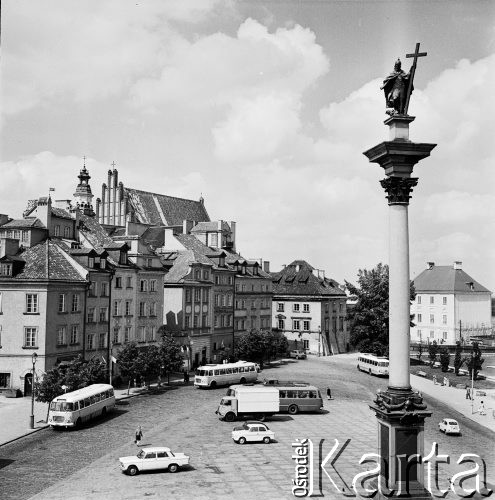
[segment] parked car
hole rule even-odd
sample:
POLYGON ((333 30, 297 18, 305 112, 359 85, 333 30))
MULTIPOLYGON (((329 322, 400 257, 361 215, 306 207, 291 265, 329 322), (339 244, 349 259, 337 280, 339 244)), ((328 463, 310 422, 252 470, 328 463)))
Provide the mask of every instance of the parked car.
POLYGON ((259 421, 251 420, 247 420, 242 425, 234 427, 232 434, 232 438, 236 443, 243 444, 247 442, 263 442, 267 444, 271 442, 275 437, 274 432, 269 429, 266 424, 259 421))
POLYGON ((291 350, 289 354, 290 359, 291 358, 300 359, 306 359, 307 357, 305 351, 301 350, 291 350))
POLYGON ((457 421, 449 418, 445 418, 439 424, 438 423, 440 432, 444 432, 446 434, 460 434, 460 429, 459 425, 457 421))
POLYGON ((142 471, 165 469, 173 473, 177 472, 180 466, 189 465, 189 457, 182 453, 174 453, 169 448, 163 447, 147 447, 142 449, 134 456, 128 456, 119 458, 121 468, 123 472, 133 476, 142 471))

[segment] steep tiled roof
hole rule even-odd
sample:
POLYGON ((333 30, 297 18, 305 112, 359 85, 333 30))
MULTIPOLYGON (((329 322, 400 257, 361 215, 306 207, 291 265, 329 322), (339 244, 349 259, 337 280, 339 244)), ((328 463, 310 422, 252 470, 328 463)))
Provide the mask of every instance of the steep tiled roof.
POLYGON ((340 289, 336 281, 326 278, 315 276, 313 273, 314 268, 304 260, 296 260, 281 271, 277 273, 271 273, 273 282, 273 295, 293 295, 316 296, 346 296, 345 292, 340 289))
POLYGON ((184 219, 196 221, 208 221, 210 220, 203 203, 197 201, 163 195, 129 188, 123 188, 134 211, 137 221, 145 224, 156 225, 164 225, 169 226, 182 225, 184 219))
POLYGON ((149 228, 142 234, 141 238, 143 242, 147 245, 151 245, 155 248, 163 247, 165 239, 165 233, 163 225, 162 227, 153 227, 149 228))
POLYGON ((60 208, 54 207, 52 207, 51 210, 52 215, 53 215, 60 218, 73 219, 69 213, 65 210, 60 208))
POLYGON ((22 271, 14 277, 15 279, 28 280, 67 280, 72 281, 85 282, 85 278, 80 275, 75 266, 72 265, 71 260, 58 245, 48 240, 26 250, 22 254, 25 264, 22 271))
POLYGON ((200 263, 214 265, 214 262, 206 256, 212 253, 212 249, 204 244, 198 240, 195 236, 187 234, 178 234, 174 236, 185 248, 192 251, 196 261, 200 263))
POLYGON ((462 269, 455 269, 451 266, 434 266, 430 269, 426 269, 413 280, 416 292, 448 292, 452 293, 457 292, 468 293, 489 292, 489 290, 477 282, 462 269), (471 288, 471 282, 474 286, 471 288))
POLYGON ((173 261, 173 265, 168 272, 164 277, 164 283, 179 283, 183 282, 185 277, 189 274, 190 270, 189 266, 197 261, 192 250, 186 250, 184 251, 180 251, 176 253, 176 257, 173 261))
POLYGON ((94 217, 91 217, 80 213, 80 218, 81 224, 79 230, 88 241, 95 249, 99 249, 106 248, 106 246, 114 244, 114 241, 110 238, 105 230, 94 217))
POLYGON ((31 217, 23 219, 14 219, 5 224, 1 226, 2 229, 7 228, 37 228, 46 229, 42 222, 38 218, 31 217))

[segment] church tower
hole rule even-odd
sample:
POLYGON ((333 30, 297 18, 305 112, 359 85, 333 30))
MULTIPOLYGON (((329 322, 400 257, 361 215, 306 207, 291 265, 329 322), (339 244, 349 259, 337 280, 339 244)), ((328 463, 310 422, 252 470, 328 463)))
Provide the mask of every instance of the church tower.
POLYGON ((93 210, 92 201, 93 195, 89 183, 90 177, 89 173, 84 164, 78 176, 80 182, 77 186, 75 193, 73 194, 75 207, 82 211, 85 215, 94 216, 95 214, 93 210))

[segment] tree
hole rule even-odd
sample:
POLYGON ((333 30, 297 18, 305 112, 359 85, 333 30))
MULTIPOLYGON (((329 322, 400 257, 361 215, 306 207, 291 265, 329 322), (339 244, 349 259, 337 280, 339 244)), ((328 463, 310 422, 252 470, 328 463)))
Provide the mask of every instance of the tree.
POLYGON ((430 363, 432 366, 436 360, 439 349, 439 347, 436 341, 435 340, 429 344, 428 348, 430 363))
POLYGON ((256 329, 252 329, 248 334, 244 335, 238 339, 236 341, 234 354, 237 359, 242 359, 248 361, 258 362, 262 368, 264 358, 266 353, 267 344, 266 337, 266 332, 256 329))
POLYGON ((280 355, 286 354, 289 349, 289 344, 287 339, 283 333, 276 331, 268 331, 263 333, 265 333, 266 349, 266 353, 269 361, 274 358, 280 355))
POLYGON ((421 361, 421 358, 424 351, 424 347, 425 347, 423 342, 420 338, 420 340, 418 344, 418 356, 417 356, 419 361, 421 361))
POLYGON ((124 345, 124 347, 118 352, 117 357, 117 363, 121 374, 125 377, 129 378, 129 384, 131 379, 137 379, 139 376, 139 367, 137 363, 138 355, 139 355, 137 343, 133 341, 124 345))
MULTIPOLYGON (((346 288, 357 300, 355 306, 348 309, 347 318, 350 326, 351 344, 361 351, 382 355, 388 355, 389 331, 389 266, 379 263, 373 270, 358 270, 358 285, 356 286, 346 281, 346 288)), ((410 294, 410 301, 414 300, 415 296, 414 288, 411 281, 410 294)))
POLYGON ((440 351, 440 358, 441 368, 442 372, 448 372, 450 361, 450 354, 447 348, 443 347, 440 351))
POLYGON ((484 362, 484 359, 482 359, 482 353, 477 342, 474 342, 472 346, 472 352, 469 357, 465 357, 466 366, 469 372, 469 377, 476 380, 484 362))
POLYGON ((464 361, 462 357, 462 346, 460 341, 457 341, 456 344, 454 363, 454 365, 455 375, 459 376, 459 371, 464 361))
POLYGON ((160 361, 161 373, 168 375, 171 372, 177 372, 181 370, 183 365, 183 359, 181 346, 178 344, 173 336, 169 334, 162 334, 159 350, 160 354, 160 361))
MULTIPOLYGON (((49 403, 56 397, 63 393, 62 385, 64 385, 64 380, 63 375, 57 366, 55 367, 45 373, 42 379, 34 383, 34 390, 36 401, 45 403, 49 403)), ((46 421, 48 422, 49 407, 48 407, 46 421)))

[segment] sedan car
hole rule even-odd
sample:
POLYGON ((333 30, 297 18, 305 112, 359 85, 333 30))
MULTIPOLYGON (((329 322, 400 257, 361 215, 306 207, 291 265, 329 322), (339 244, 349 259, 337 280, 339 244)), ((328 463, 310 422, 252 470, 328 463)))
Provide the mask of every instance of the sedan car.
POLYGON ((446 434, 460 434, 460 428, 458 422, 455 420, 447 418, 445 418, 437 425, 439 425, 439 429, 440 431, 445 433, 446 434))
POLYGON ((243 444, 247 442, 260 442, 269 443, 275 438, 274 432, 269 429, 266 424, 259 421, 245 421, 242 425, 234 427, 232 434, 232 438, 236 443, 243 444))
POLYGON ((189 465, 189 457, 182 453, 174 453, 169 448, 163 447, 148 447, 142 449, 134 456, 123 457, 119 458, 121 470, 125 473, 133 476, 142 471, 165 469, 173 473, 177 472, 180 466, 189 465))
POLYGON ((300 359, 306 359, 307 357, 305 351, 299 350, 291 350, 289 354, 290 359, 291 358, 300 359))

